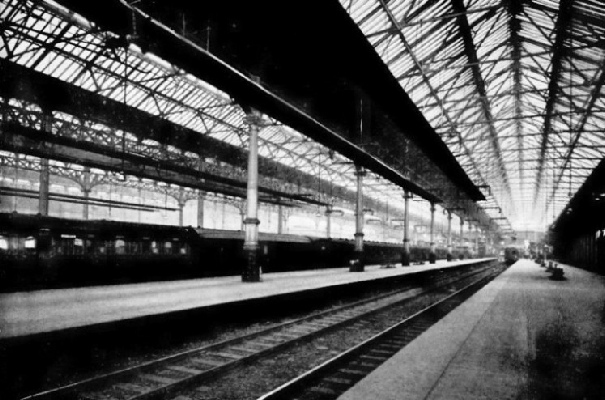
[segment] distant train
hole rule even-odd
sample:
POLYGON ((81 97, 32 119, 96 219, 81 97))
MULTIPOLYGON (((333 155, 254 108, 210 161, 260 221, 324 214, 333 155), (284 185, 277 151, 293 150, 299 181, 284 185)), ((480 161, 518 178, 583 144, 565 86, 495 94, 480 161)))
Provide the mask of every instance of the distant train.
MULTIPOLYGON (((0 291, 8 291, 164 280, 233 275, 240 274, 244 262, 243 245, 243 231, 225 231, 99 220, 95 221, 74 220, 13 213, 0 213, 0 291)), ((275 272, 348 266, 353 256, 353 242, 349 240, 314 238, 305 236, 269 234, 260 233, 260 263, 264 272, 275 272)), ((365 241, 364 246, 364 260, 366 264, 393 264, 401 261, 402 244, 371 242, 365 241)), ((411 247, 411 263, 421 263, 429 260, 429 249, 427 245, 411 247)), ((446 250, 440 247, 436 251, 438 260, 446 257, 446 250)), ((456 251, 453 257, 458 258, 461 251, 456 251)), ((467 251, 464 258, 470 257, 467 251)))
POLYGON ((515 247, 506 247, 504 250, 504 261, 507 265, 511 265, 517 262, 521 257, 523 253, 522 252, 519 248, 515 247))

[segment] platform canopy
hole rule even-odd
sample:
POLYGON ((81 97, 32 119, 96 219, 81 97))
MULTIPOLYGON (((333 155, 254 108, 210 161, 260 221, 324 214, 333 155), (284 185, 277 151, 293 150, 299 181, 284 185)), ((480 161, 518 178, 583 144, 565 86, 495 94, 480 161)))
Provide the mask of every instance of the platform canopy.
POLYGON ((605 2, 598 0, 340 0, 342 7, 355 22, 394 76, 443 139, 476 185, 489 185, 494 198, 484 206, 492 216, 501 209, 516 230, 544 230, 559 214, 605 155, 605 101, 603 89, 605 78, 605 2))
MULTIPOLYGON (((238 197, 245 197, 247 133, 244 106, 231 95, 144 49, 124 41, 119 35, 101 30, 93 23, 54 2, 16 1, 0 2, 0 93, 5 99, 1 105, 4 126, 0 156, 10 156, 10 151, 23 152, 31 156, 52 158, 51 165, 61 167, 67 162, 79 168, 85 164, 98 173, 108 170, 121 175, 129 175, 126 180, 152 179, 238 197), (44 113, 52 115, 51 135, 41 137, 44 113)), ((335 137, 326 143, 346 150, 339 153, 267 114, 260 133, 261 201, 292 206, 303 204, 322 205, 341 205, 343 201, 354 204, 356 180, 353 156, 364 151, 335 137)), ((393 211, 402 203, 402 190, 389 177, 421 197, 436 202, 442 200, 418 184, 418 179, 408 179, 373 157, 367 156, 369 166, 366 179, 368 207, 390 206, 393 211)), ((253 85, 249 80, 230 68, 230 73, 253 85)), ((318 122, 316 130, 323 129, 318 122)))
MULTIPOLYGON (((244 67, 241 72, 215 55, 221 46, 237 57, 247 53, 240 40, 199 40, 218 24, 237 30, 237 25, 224 20, 204 18, 186 10, 187 3, 137 3, 135 8, 130 2, 84 3, 76 1, 8 1, 0 3, 2 30, 0 37, 0 90, 3 118, 2 150, 66 162, 139 178, 156 180, 244 198, 247 139, 245 111, 248 107, 259 108, 266 116, 260 132, 261 201, 294 206, 303 203, 324 206, 355 202, 355 172, 362 167, 367 208, 394 213, 402 210, 404 190, 432 203, 439 203, 487 229, 493 221, 473 202, 484 198, 417 110, 406 117, 418 127, 415 141, 401 134, 388 136, 399 128, 364 90, 351 88, 345 72, 338 70, 327 79, 322 68, 312 83, 325 92, 312 91, 313 107, 290 103, 296 83, 305 83, 302 75, 289 75, 290 86, 283 90, 262 80, 270 80, 260 72, 255 79, 244 67), (320 102, 334 114, 344 115, 345 125, 333 115, 321 119, 320 102), (155 15, 147 14, 142 5, 150 6, 155 15), (183 25, 174 31, 175 21, 183 25), (330 93, 337 93, 333 102, 330 93)), ((349 29, 357 29, 335 1, 332 5, 349 29)), ((260 63, 286 69, 284 59, 260 63)), ((359 32, 357 42, 372 51, 359 32)), ((265 55, 261 53, 250 56, 252 61, 265 55)), ((252 34, 248 39, 263 46, 252 34)), ((253 21, 242 9, 241 17, 253 21)), ((372 62, 382 65, 375 54, 372 62)))
MULTIPOLYGON (((66 140, 90 141, 81 162, 136 175, 136 165, 150 179, 162 179, 161 170, 173 174, 170 182, 239 196, 243 194, 246 142, 245 108, 258 107, 267 117, 261 132, 261 190, 276 203, 306 202, 319 205, 354 199, 355 163, 369 171, 366 194, 375 205, 401 206, 402 187, 431 202, 437 202, 484 227, 497 225, 503 230, 542 230, 554 220, 603 157, 605 105, 602 95, 605 57, 605 5, 596 0, 328 0, 293 3, 274 0, 251 2, 126 1, 84 2, 75 0, 35 1, 3 0, 0 4, 0 66, 5 72, 26 68, 31 79, 19 81, 20 73, 6 77, 2 86, 5 120, 39 130, 45 109, 53 110, 54 136, 44 137, 45 146, 33 149, 39 157, 48 146, 64 146, 63 161, 78 162, 69 158, 66 140), (58 101, 52 95, 77 93, 69 102, 58 101), (159 166, 151 172, 150 158, 159 166)), ((36 132, 13 131, 3 150, 14 151, 36 132)))

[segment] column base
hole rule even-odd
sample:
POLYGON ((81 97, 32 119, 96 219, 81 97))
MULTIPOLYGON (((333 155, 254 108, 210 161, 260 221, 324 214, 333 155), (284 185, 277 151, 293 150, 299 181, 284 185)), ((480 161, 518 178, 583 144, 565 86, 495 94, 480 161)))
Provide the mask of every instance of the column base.
POLYGON ((350 268, 350 272, 364 272, 365 270, 365 265, 363 257, 363 252, 355 251, 354 254, 353 259, 349 260, 350 268))
POLYGON ((450 253, 449 252, 446 256, 446 260, 449 262, 451 262, 453 258, 452 254, 450 253))
POLYGON ((436 254, 433 252, 432 251, 429 255, 429 263, 431 264, 435 264, 436 262, 436 254))
POLYGON ((405 250, 403 250, 401 254, 401 262, 402 266, 409 266, 410 264, 410 255, 409 251, 405 250))
POLYGON ((256 248, 244 249, 245 259, 245 263, 244 268, 242 272, 242 282, 261 282, 261 267, 258 261, 258 252, 259 250, 257 246, 256 248))

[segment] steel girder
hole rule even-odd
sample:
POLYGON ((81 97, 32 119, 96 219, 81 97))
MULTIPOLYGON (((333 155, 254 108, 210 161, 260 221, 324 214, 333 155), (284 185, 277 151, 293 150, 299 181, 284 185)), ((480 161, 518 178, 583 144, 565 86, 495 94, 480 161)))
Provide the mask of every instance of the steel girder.
MULTIPOLYGON (((130 110, 139 108, 156 115, 161 119, 173 120, 184 109, 191 114, 192 108, 182 99, 194 94, 193 88, 188 89, 181 99, 170 104, 174 99, 167 97, 165 88, 169 85, 178 87, 190 79, 183 70, 162 66, 166 71, 160 76, 147 77, 141 76, 147 67, 144 62, 159 63, 144 55, 136 57, 125 53, 123 47, 128 44, 120 38, 91 27, 89 32, 81 32, 73 27, 81 23, 78 16, 71 14, 44 40, 45 28, 39 26, 27 27, 31 18, 34 25, 41 14, 47 23, 55 17, 41 13, 43 2, 25 2, 19 3, 24 7, 33 7, 26 17, 11 21, 10 15, 6 18, 13 33, 26 34, 25 30, 30 28, 32 35, 26 39, 31 41, 30 46, 24 46, 26 42, 16 42, 13 37, 0 43, 2 58, 14 59, 28 66, 32 66, 70 82, 86 82, 86 89, 96 92, 100 96, 108 96, 107 102, 115 104, 117 98, 126 102, 133 92, 143 92, 134 101, 128 100, 132 108, 114 121, 103 119, 105 123, 118 124, 133 123, 130 110), (70 76, 59 68, 55 70, 49 64, 57 61, 58 56, 85 64, 70 76), (92 35, 98 35, 104 38, 100 48, 90 56, 82 57, 81 51, 91 51, 90 47, 99 46, 92 35), (69 46, 82 46, 76 51, 68 50, 69 46), (33 54, 34 58, 30 59, 27 53, 33 54), (19 53, 19 48, 26 48, 19 53), (112 64, 107 67, 108 60, 112 64)), ((299 168, 304 172, 297 172, 297 177, 313 174, 328 162, 336 168, 318 173, 329 180, 317 185, 311 185, 330 189, 330 194, 336 197, 347 192, 331 182, 335 177, 341 179, 346 176, 348 167, 338 167, 339 157, 333 157, 328 149, 300 152, 310 157, 293 161, 293 157, 285 154, 301 146, 302 140, 287 138, 280 141, 266 140, 264 147, 269 157, 275 160, 286 158, 292 162, 292 169, 299 168)), ((222 103, 209 106, 198 106, 192 118, 199 118, 206 136, 222 135, 220 123, 229 128, 232 139, 238 141, 240 148, 246 146, 243 142, 245 136, 240 127, 220 119, 214 113, 215 109, 232 107, 232 99, 222 98, 222 103)), ((189 142, 188 149, 200 147, 200 142, 194 132, 189 132, 185 129, 172 129, 170 122, 164 121, 156 139, 189 142)), ((407 187, 433 201, 440 201, 437 196, 422 189, 409 181, 407 187)), ((49 96, 44 99, 36 99, 44 106, 48 103, 51 109, 62 103, 60 99, 49 96)), ((373 194, 390 192, 386 185, 382 185, 373 194)), ((222 117, 237 118, 237 112, 222 117)), ((428 178, 434 181, 434 176, 429 173, 424 179, 428 178)), ((407 176, 418 178, 412 170, 407 176)), ((148 126, 139 119, 137 125, 148 126)), ((280 135, 276 133, 269 133, 270 138, 280 135)), ((191 118, 184 123, 186 128, 191 118)), ((227 142, 227 148, 234 143, 227 142)), ((278 129, 267 128, 273 132, 278 129)), ((108 114, 106 118, 114 118, 108 114)))
POLYGON ((548 98, 546 104, 546 108, 542 140, 541 139, 540 159, 537 180, 535 188, 534 200, 537 204, 538 193, 542 190, 545 165, 546 153, 552 126, 552 114, 555 106, 555 102, 559 93, 559 81, 562 69, 562 64, 566 49, 565 50, 564 44, 569 34, 568 30, 571 22, 571 0, 560 0, 555 33, 556 37, 553 45, 552 66, 548 88, 548 98))
MULTIPOLYGON (((464 47, 464 52, 468 60, 468 64, 472 72, 473 81, 479 96, 484 117, 487 121, 491 144, 492 144, 493 155, 497 161, 497 165, 502 182, 499 184, 505 187, 506 192, 505 194, 509 201, 512 199, 507 170, 504 165, 498 135, 495 129, 491 109, 490 102, 485 87, 485 83, 479 65, 479 61, 468 20, 466 15, 467 9, 462 0, 451 0, 455 12, 458 18, 456 18, 461 34, 464 47)), ((489 10, 486 16, 495 11, 495 8, 489 10)))
POLYGON ((452 0, 340 0, 342 7, 356 23, 404 89, 421 109, 477 185, 489 181, 494 199, 488 197, 488 207, 499 202, 514 226, 525 228, 528 221, 534 229, 541 229, 566 203, 563 190, 569 198, 600 159, 605 156, 605 136, 600 129, 605 119, 601 71, 605 54, 605 42, 601 39, 605 31, 605 4, 592 0, 505 0, 501 1, 483 0, 456 1, 452 0), (508 176, 510 190, 494 180, 503 170, 508 176), (501 147, 496 158, 489 140, 495 136, 501 147), (400 37, 405 37, 408 43, 397 43, 400 37), (451 120, 456 123, 456 131, 451 130, 451 120), (492 116, 485 117, 487 106, 492 116), (472 172, 480 165, 480 173, 472 172), (516 210, 508 205, 515 202, 516 210), (506 199, 510 191, 512 199, 506 199))
POLYGON ((400 186, 418 194, 424 198, 441 201, 423 188, 405 178, 402 174, 343 138, 311 116, 294 107, 246 76, 209 53, 199 45, 182 37, 156 20, 124 1, 114 1, 98 4, 67 0, 57 2, 70 10, 78 12, 96 23, 101 28, 122 35, 117 40, 129 40, 119 46, 134 42, 146 51, 150 51, 191 74, 210 82, 236 98, 237 102, 246 106, 251 105, 301 131, 311 138, 329 147, 400 186), (133 13, 137 21, 137 35, 131 35, 133 13))

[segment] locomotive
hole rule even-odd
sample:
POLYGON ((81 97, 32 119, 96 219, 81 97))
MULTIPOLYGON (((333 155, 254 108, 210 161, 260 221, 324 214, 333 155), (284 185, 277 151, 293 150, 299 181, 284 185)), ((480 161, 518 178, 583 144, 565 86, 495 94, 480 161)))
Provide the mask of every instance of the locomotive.
POLYGON ((504 249, 504 262, 509 266, 517 262, 520 258, 520 254, 521 254, 520 250, 516 247, 509 246, 504 249))
MULTIPOLYGON (((78 220, 13 213, 0 213, 0 291, 10 291, 168 280, 240 274, 245 261, 243 250, 244 233, 240 231, 228 231, 100 220, 78 220)), ((347 267, 354 254, 354 245, 352 240, 316 238, 301 235, 260 233, 259 261, 264 272, 278 272, 322 268, 347 267)), ((401 244, 365 241, 364 246, 364 263, 369 264, 394 264, 400 261, 402 248, 401 244)), ((411 247, 411 263, 422 263, 429 258, 429 246, 411 247)), ((446 258, 446 249, 437 248, 437 258, 446 258)))

